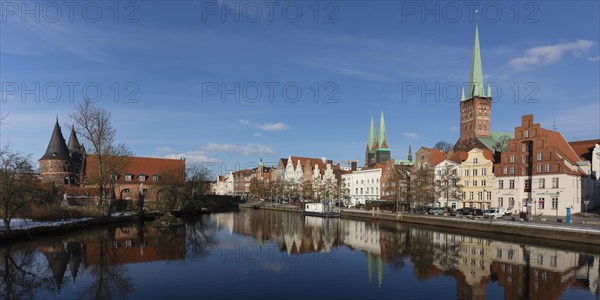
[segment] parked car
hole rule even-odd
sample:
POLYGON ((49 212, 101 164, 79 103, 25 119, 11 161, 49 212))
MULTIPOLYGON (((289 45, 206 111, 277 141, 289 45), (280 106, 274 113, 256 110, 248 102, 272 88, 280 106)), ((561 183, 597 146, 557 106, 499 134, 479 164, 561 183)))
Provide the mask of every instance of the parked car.
POLYGON ((484 215, 484 211, 481 209, 474 208, 476 209, 472 209, 469 215, 475 217, 482 217, 484 215))
POLYGON ((466 207, 462 207, 464 208, 460 208, 454 211, 454 215, 457 216, 466 216, 471 215, 471 212, 472 208, 466 207))
POLYGON ((500 212, 500 210, 496 208, 494 208, 487 210, 484 214, 484 218, 486 218, 495 219, 503 216, 504 214, 500 212))
POLYGON ((428 214, 433 215, 441 215, 447 212, 446 208, 438 207, 434 208, 429 209, 428 214))

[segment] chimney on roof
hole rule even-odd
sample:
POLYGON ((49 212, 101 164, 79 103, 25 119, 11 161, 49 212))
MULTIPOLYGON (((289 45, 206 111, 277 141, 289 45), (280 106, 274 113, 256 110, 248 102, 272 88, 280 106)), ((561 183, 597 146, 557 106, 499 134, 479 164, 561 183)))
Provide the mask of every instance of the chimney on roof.
POLYGON ((356 171, 357 169, 357 161, 352 161, 351 164, 351 169, 352 171, 356 171))
POLYGON ((321 161, 324 163, 326 163, 327 162, 326 157, 321 157, 321 161))

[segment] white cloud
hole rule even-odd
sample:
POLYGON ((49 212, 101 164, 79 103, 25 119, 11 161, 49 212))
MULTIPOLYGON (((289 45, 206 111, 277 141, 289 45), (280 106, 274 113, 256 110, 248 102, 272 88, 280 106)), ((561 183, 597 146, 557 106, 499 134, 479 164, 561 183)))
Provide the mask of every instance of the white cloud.
POLYGON ((240 119, 239 122, 242 126, 246 126, 250 124, 250 122, 248 120, 240 119))
POLYGON ((596 62, 600 62, 600 54, 599 56, 591 57, 588 58, 589 61, 596 62))
POLYGON ((417 133, 407 132, 406 132, 403 134, 406 139, 417 139, 419 138, 417 133))
POLYGON ((255 132, 254 137, 261 137, 264 136, 260 133, 256 133, 255 132))
POLYGON ((212 158, 206 155, 205 151, 201 151, 193 150, 194 151, 189 151, 184 153, 174 154, 169 154, 164 156, 165 158, 178 159, 182 158, 186 159, 186 163, 192 163, 190 164, 201 163, 205 163, 209 162, 212 163, 220 161, 216 158, 212 158))
POLYGON ((393 80, 390 77, 360 70, 340 67, 337 67, 332 69, 344 75, 355 77, 366 80, 372 81, 385 82, 389 82, 393 80))
POLYGON ((234 144, 222 144, 210 143, 201 149, 208 152, 216 152, 231 153, 240 154, 245 156, 260 155, 274 155, 275 153, 269 145, 258 144, 250 143, 243 146, 239 146, 234 144))
POLYGON ((158 147, 157 150, 161 152, 175 152, 176 150, 168 146, 164 146, 166 147, 158 147))
POLYGON ((543 46, 527 49, 525 56, 514 58, 509 62, 515 70, 524 70, 536 66, 550 64, 558 62, 567 53, 571 53, 576 56, 581 54, 593 46, 595 42, 588 40, 578 40, 574 42, 566 42, 548 46, 543 46))
POLYGON ((290 127, 289 126, 281 122, 276 122, 278 123, 269 123, 259 124, 258 122, 257 126, 258 128, 263 130, 266 131, 274 132, 275 131, 283 131, 288 129, 290 127))

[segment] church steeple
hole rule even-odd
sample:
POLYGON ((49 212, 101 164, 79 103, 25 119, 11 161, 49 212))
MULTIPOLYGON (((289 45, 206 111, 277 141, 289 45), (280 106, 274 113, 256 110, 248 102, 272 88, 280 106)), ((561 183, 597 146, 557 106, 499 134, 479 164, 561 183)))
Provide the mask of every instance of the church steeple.
POLYGON ((411 161, 412 163, 412 152, 411 145, 409 145, 408 154, 408 161, 411 161))
POLYGON ((68 149, 63 136, 61 130, 57 117, 53 132, 45 153, 40 160, 49 159, 54 159, 71 160, 69 153, 69 149, 68 149))
POLYGON ((379 144, 379 148, 383 148, 387 149, 388 147, 387 141, 386 134, 385 124, 383 110, 381 113, 379 126, 379 130, 378 134, 379 134, 378 140, 379 144))
POLYGON ((68 143, 68 148, 71 153, 76 152, 81 152, 81 145, 78 140, 76 133, 73 126, 72 125, 70 136, 68 143))
POLYGON ((369 133, 368 140, 366 148, 365 157, 365 165, 369 165, 375 162, 375 152, 378 146, 377 139, 374 126, 374 121, 372 116, 371 119, 369 133))
POLYGON ((375 131, 374 126, 374 121, 372 116, 371 118, 370 128, 369 132, 368 145, 368 150, 371 151, 373 151, 375 147, 376 149, 377 144, 377 140, 375 131))
POLYGON ((472 58, 471 72, 470 74, 469 83, 468 98, 472 98, 474 96, 485 97, 484 90, 482 70, 481 56, 480 51, 478 29, 478 24, 476 23, 474 43, 472 58))

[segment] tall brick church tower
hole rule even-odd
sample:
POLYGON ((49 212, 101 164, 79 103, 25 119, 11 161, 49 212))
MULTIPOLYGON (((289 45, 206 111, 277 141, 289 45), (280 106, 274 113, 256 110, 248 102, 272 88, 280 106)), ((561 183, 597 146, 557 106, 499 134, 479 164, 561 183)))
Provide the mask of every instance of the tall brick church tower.
POLYGON ((478 25, 476 24, 471 70, 469 81, 469 87, 467 92, 467 96, 465 99, 464 87, 461 92, 460 107, 460 136, 454 147, 454 151, 468 151, 476 147, 480 148, 487 147, 480 142, 480 138, 490 138, 490 124, 492 97, 490 85, 488 84, 486 93, 484 89, 478 31, 478 25))

